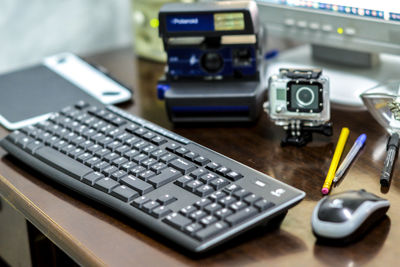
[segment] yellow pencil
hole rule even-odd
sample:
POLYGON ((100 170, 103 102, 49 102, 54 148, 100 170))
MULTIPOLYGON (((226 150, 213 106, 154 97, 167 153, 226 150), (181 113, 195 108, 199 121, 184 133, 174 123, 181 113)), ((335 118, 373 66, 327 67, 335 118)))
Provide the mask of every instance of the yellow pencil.
POLYGON ((343 127, 341 131, 338 142, 336 146, 334 154, 331 162, 330 167, 323 186, 321 191, 324 195, 328 194, 333 180, 335 175, 336 170, 343 151, 348 137, 349 135, 349 130, 347 127, 343 127))

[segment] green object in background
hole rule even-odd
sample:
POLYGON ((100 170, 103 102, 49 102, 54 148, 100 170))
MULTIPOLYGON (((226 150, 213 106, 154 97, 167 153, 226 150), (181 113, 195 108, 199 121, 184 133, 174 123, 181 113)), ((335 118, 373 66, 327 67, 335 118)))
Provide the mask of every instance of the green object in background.
POLYGON ((185 2, 190 3, 196 1, 192 0, 175 1, 173 0, 132 0, 133 31, 134 41, 134 47, 135 53, 141 57, 157 61, 164 62, 166 61, 166 55, 163 48, 162 40, 158 34, 158 28, 159 24, 158 19, 158 12, 162 5, 172 2, 185 2))

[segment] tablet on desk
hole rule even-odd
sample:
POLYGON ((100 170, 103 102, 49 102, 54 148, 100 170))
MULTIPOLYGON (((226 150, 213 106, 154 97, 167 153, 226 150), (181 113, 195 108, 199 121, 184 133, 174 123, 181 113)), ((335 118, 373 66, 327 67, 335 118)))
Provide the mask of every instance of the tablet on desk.
POLYGON ((84 100, 90 103, 99 101, 105 104, 114 104, 126 101, 130 99, 132 95, 131 91, 96 68, 74 55, 69 53, 63 53, 45 58, 41 64, 16 71, 0 75, 0 123, 7 128, 11 130, 17 129, 47 119, 52 112, 58 111, 60 107, 69 105, 75 103, 79 100, 84 100))

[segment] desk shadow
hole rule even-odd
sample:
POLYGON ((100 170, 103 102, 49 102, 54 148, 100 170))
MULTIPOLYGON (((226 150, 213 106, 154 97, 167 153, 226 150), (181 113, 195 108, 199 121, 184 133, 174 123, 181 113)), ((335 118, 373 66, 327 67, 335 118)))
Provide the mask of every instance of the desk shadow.
POLYGON ((391 222, 389 217, 386 216, 380 221, 361 238, 353 243, 341 246, 337 244, 333 245, 321 244, 317 241, 314 246, 314 256, 324 264, 331 266, 356 266, 366 264, 378 254, 386 239, 390 230, 391 222))

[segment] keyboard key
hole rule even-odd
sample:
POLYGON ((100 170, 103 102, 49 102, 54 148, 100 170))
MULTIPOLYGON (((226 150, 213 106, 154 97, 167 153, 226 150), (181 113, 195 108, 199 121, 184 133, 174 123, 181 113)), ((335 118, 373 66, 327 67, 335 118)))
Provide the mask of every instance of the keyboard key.
POLYGON ((107 162, 103 161, 102 161, 98 163, 93 166, 93 169, 99 172, 101 172, 105 169, 110 166, 107 162))
POLYGON ((145 171, 141 173, 140 173, 138 177, 143 180, 146 181, 147 181, 156 174, 153 171, 147 170, 145 171))
POLYGON ((115 150, 118 154, 123 155, 127 152, 132 150, 131 149, 130 147, 126 145, 123 145, 119 147, 115 150))
POLYGON ((178 229, 181 230, 188 225, 192 223, 192 221, 188 218, 187 218, 182 215, 178 213, 172 213, 172 214, 167 216, 163 221, 164 222, 172 226, 173 227, 178 229))
POLYGON ((172 152, 176 152, 174 151, 178 149, 179 148, 181 148, 179 147, 181 146, 176 143, 171 143, 167 145, 166 148, 168 150, 172 152))
POLYGON ((154 164, 158 162, 153 158, 147 158, 146 160, 142 161, 141 165, 147 168, 148 169, 154 164))
POLYGON ((172 212, 172 210, 164 206, 160 206, 152 210, 151 215, 152 215, 156 218, 160 218, 164 217, 172 212))
POLYGON ((127 176, 127 172, 123 171, 124 170, 119 170, 115 172, 114 171, 111 175, 111 178, 116 181, 120 181, 123 177, 127 176))
POLYGON ((128 175, 120 180, 121 183, 126 185, 128 186, 139 193, 141 195, 146 194, 154 189, 153 186, 131 175, 128 175))
POLYGON ((222 166, 218 168, 217 167, 216 172, 219 174, 225 176, 230 170, 229 168, 222 166))
POLYGON ((197 180, 193 180, 195 181, 188 182, 185 186, 184 188, 190 191, 190 192, 194 192, 196 188, 201 186, 204 185, 203 183, 197 180))
POLYGON ((217 190, 218 190, 224 187, 230 183, 229 181, 223 178, 217 178, 219 179, 215 179, 210 182, 210 185, 217 190))
POLYGON ((184 153, 184 157, 189 160, 193 161, 195 157, 196 158, 198 155, 198 154, 194 152, 189 152, 185 154, 184 153))
POLYGON ((262 199, 260 200, 259 200, 254 203, 254 207, 256 207, 259 211, 263 211, 268 209, 276 205, 273 202, 265 200, 267 199, 262 199))
POLYGON ((225 219, 225 218, 233 213, 230 209, 226 208, 222 208, 224 209, 221 209, 215 212, 215 216, 222 220, 225 219))
POLYGON ((150 169, 151 170, 158 174, 164 169, 167 168, 167 165, 161 162, 157 163, 151 166, 150 169))
POLYGON ((177 200, 177 198, 169 194, 166 194, 162 196, 157 199, 158 202, 162 205, 167 205, 177 200))
POLYGON ((83 175, 82 181, 87 184, 89 185, 93 185, 96 181, 101 179, 104 178, 104 175, 98 172, 92 172, 88 174, 84 176, 83 175))
POLYGON ((101 149, 95 152, 95 155, 101 158, 103 158, 107 155, 111 153, 111 151, 107 149, 103 148, 104 149, 101 149))
POLYGON ((195 234, 195 237, 200 240, 205 240, 210 238, 222 232, 229 227, 228 226, 225 222, 218 222, 211 225, 206 228, 199 231, 195 234))
POLYGON ((119 183, 114 180, 110 178, 107 177, 96 181, 94 185, 94 187, 104 192, 108 193, 115 187, 120 185, 119 183))
POLYGON ((187 148, 183 147, 181 147, 177 149, 176 148, 175 153, 181 156, 185 155, 186 153, 190 152, 187 148))
POLYGON ((155 137, 150 141, 159 146, 167 142, 168 141, 164 138, 160 136, 157 136, 155 137))
POLYGON ((234 181, 236 181, 243 177, 244 176, 234 171, 231 171, 227 173, 226 176, 227 177, 231 180, 234 181))
POLYGON ((186 207, 181 209, 179 212, 183 215, 187 217, 193 212, 197 210, 196 207, 195 207, 191 205, 190 205, 186 207))
POLYGON ((165 155, 160 158, 160 161, 164 163, 168 163, 177 158, 178 157, 172 154, 169 153, 165 155))
POLYGON ((121 169, 127 172, 131 171, 129 170, 137 166, 137 164, 133 162, 128 162, 124 163, 121 167, 121 169))
POLYGON ((140 152, 136 150, 130 149, 130 150, 124 153, 123 156, 127 158, 130 161, 132 161, 134 157, 135 157, 140 154, 140 152))
POLYGON ((180 171, 184 174, 186 174, 196 169, 196 166, 194 165, 190 162, 186 160, 178 158, 169 163, 168 165, 180 171))
POLYGON ((194 204, 197 208, 202 209, 206 206, 210 204, 211 204, 211 200, 207 199, 208 198, 204 198, 202 199, 201 199, 194 204))
POLYGON ((110 166, 105 168, 102 172, 103 174, 107 176, 111 176, 114 172, 118 171, 118 168, 114 166, 110 165, 110 166))
MULTIPOLYGON (((108 154, 104 157, 104 160, 110 163, 114 160, 118 158, 120 156, 117 154, 118 153, 112 152, 108 154)), ((110 151, 109 149, 108 151, 110 151)))
POLYGON ((87 162, 85 161, 92 157, 92 154, 91 154, 87 152, 80 154, 77 158, 78 161, 83 162, 87 162))
POLYGON ((137 128, 134 132, 134 134, 135 134, 141 137, 145 135, 148 131, 145 129, 141 127, 137 128))
POLYGON ((147 132, 147 133, 143 135, 143 137, 144 139, 149 141, 156 136, 156 134, 152 132, 147 132))
POLYGON ((194 160, 194 162, 200 165, 201 166, 203 166, 210 162, 210 160, 202 156, 198 156, 200 157, 196 157, 194 160))
POLYGON ((207 171, 203 168, 199 168, 197 169, 191 173, 190 172, 190 176, 196 179, 208 173, 208 171, 207 171))
POLYGON ((204 217, 207 216, 207 213, 201 210, 196 210, 198 211, 193 212, 189 215, 189 219, 190 218, 195 221, 199 221, 200 220, 204 217))
POLYGON ((216 222, 218 219, 215 217, 211 215, 210 215, 208 216, 207 216, 201 219, 200 222, 202 225, 207 226, 211 224, 216 222))
POLYGON ((161 173, 149 179, 149 183, 153 185, 156 189, 157 188, 173 181, 182 175, 181 174, 181 173, 172 168, 170 168, 163 170, 161 173))
POLYGON ((235 201, 236 203, 236 199, 234 197, 230 196, 227 196, 223 198, 218 201, 218 203, 222 205, 223 206, 227 207, 234 203, 235 201))
POLYGON ((32 154, 34 154, 36 150, 37 149, 43 146, 42 142, 38 141, 36 141, 29 143, 26 147, 26 149, 32 154))
POLYGON ((101 161, 101 159, 97 157, 93 156, 90 157, 90 158, 85 161, 85 165, 86 165, 93 168, 94 166, 95 165, 101 161))
POLYGON ((215 202, 224 197, 228 195, 225 192, 219 191, 217 192, 216 192, 210 195, 209 198, 211 200, 214 202, 215 202))
POLYGON ((175 184, 181 187, 185 187, 187 183, 188 183, 194 180, 194 179, 186 175, 180 178, 176 181, 175 180, 175 184))
POLYGON ((142 166, 137 166, 135 167, 131 169, 130 169, 129 173, 135 176, 137 176, 141 173, 147 170, 142 166))
POLYGON ((144 204, 143 205, 141 209, 142 209, 147 213, 151 213, 152 210, 161 205, 158 202, 154 201, 150 201, 144 204))
POLYGON ((241 187, 236 184, 231 184, 227 186, 224 190, 226 193, 231 194, 238 190, 242 189, 241 187))
POLYGON ((189 225, 184 228, 184 232, 190 235, 194 235, 197 231, 201 230, 204 227, 201 224, 197 223, 193 223, 189 225))
POLYGON ((216 203, 213 203, 208 205, 203 209, 210 214, 213 214, 219 210, 223 208, 222 206, 216 203))
POLYGON ((250 205, 251 205, 255 202, 261 199, 262 198, 254 194, 252 194, 244 198, 244 201, 250 205))
POLYGON ((168 153, 168 152, 162 149, 158 149, 158 150, 153 151, 150 156, 153 158, 154 158, 158 160, 162 157, 168 153))
POLYGON ((236 191, 232 194, 236 197, 241 200, 245 198, 247 196, 251 194, 251 192, 250 192, 245 189, 241 189, 236 191))
POLYGON ((92 169, 88 167, 81 163, 80 163, 57 151, 52 148, 46 147, 42 147, 37 149, 35 155, 37 158, 55 168, 60 170, 76 179, 80 179, 86 174, 92 171, 92 169))
POLYGON ((206 174, 202 176, 201 176, 199 180, 206 184, 210 183, 212 181, 217 178, 218 178, 218 176, 212 173, 208 173, 206 174))
POLYGON ((225 221, 229 223, 232 227, 233 226, 245 220, 249 219, 257 214, 257 212, 256 208, 252 207, 248 207, 240 211, 225 218, 225 221))
POLYGON ((214 162, 211 162, 207 164, 206 167, 208 169, 212 171, 215 171, 218 167, 219 169, 220 165, 214 162))
POLYGON ((229 208, 233 210, 235 212, 236 212, 243 209, 244 208, 248 206, 245 202, 241 201, 238 201, 234 203, 229 206, 229 208))
POLYGON ((121 185, 116 187, 111 191, 111 195, 112 195, 121 200, 126 202, 130 202, 133 199, 139 196, 139 193, 135 191, 124 185, 121 185))
POLYGON ((135 124, 131 123, 130 123, 126 126, 125 130, 131 133, 134 133, 135 130, 139 128, 139 126, 135 124))
POLYGON ((141 196, 141 197, 134 199, 134 200, 131 205, 136 206, 134 207, 140 208, 146 203, 152 200, 146 196, 141 196))
POLYGON ((215 191, 213 187, 209 185, 203 185, 197 188, 196 189, 194 193, 199 196, 202 197, 204 197, 214 192, 215 191))
POLYGON ((137 164, 141 164, 142 162, 148 158, 149 157, 144 154, 140 154, 136 156, 133 158, 133 161, 137 163, 137 164))
POLYGON ((124 157, 119 157, 115 159, 112 162, 112 164, 117 166, 118 167, 119 167, 128 162, 128 160, 124 157))

